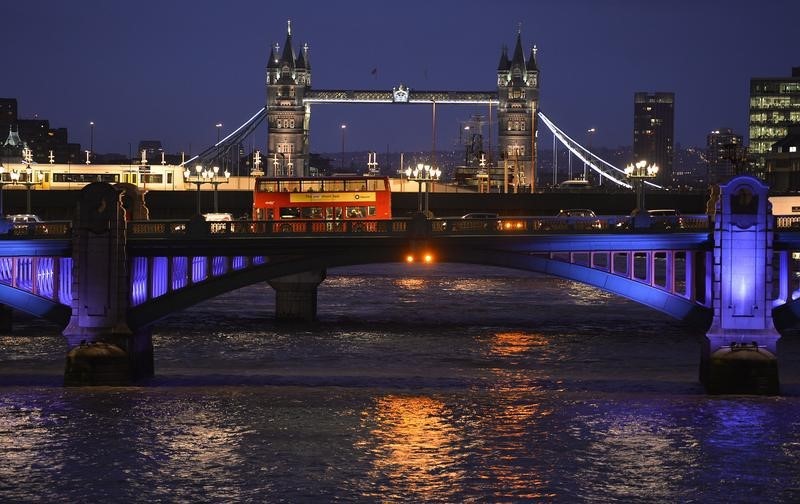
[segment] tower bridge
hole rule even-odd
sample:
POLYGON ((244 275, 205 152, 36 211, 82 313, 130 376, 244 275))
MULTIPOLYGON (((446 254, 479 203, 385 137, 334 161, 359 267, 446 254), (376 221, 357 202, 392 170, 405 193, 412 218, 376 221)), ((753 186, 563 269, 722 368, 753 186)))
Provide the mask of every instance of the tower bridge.
POLYGON ((485 220, 460 228, 456 220, 417 218, 376 221, 346 221, 337 226, 317 221, 298 221, 288 228, 271 221, 235 221, 215 227, 201 218, 181 222, 126 221, 121 195, 107 183, 92 183, 82 191, 78 218, 66 232, 33 233, 37 228, 17 229, 0 239, 0 303, 60 323, 70 349, 65 379, 68 384, 124 383, 153 374, 153 360, 150 327, 164 316, 214 296, 257 282, 267 281, 276 291, 276 318, 306 321, 316 318, 316 287, 324 280, 328 267, 413 260, 429 255, 439 261, 499 266, 544 273, 588 284, 625 297, 706 330, 701 361, 701 377, 710 392, 778 393, 777 342, 780 336, 773 323, 773 314, 786 325, 796 323, 800 315, 800 283, 793 255, 800 249, 800 231, 775 228, 765 185, 752 177, 738 177, 724 186, 712 229, 704 215, 678 231, 623 229, 615 225, 623 216, 599 217, 584 227, 558 217, 533 217, 516 220, 510 228, 485 220))

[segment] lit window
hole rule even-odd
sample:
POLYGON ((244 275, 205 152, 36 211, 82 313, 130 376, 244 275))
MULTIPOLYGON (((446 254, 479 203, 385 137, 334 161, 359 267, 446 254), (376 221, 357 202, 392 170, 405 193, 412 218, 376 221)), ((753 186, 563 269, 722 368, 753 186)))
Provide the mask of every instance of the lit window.
POLYGON ((795 146, 790 146, 789 148, 789 152, 792 153, 798 152, 797 151, 797 147, 795 146))

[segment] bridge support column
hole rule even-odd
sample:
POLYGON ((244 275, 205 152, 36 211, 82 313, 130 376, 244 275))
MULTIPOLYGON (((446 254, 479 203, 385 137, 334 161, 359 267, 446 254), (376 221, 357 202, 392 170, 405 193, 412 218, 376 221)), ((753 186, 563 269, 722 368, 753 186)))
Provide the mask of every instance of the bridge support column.
POLYGON ((737 177, 721 187, 722 193, 717 214, 714 234, 713 293, 713 321, 705 339, 701 357, 700 377, 709 393, 777 394, 779 390, 778 368, 776 346, 780 336, 772 322, 772 283, 773 219, 767 201, 768 187, 752 177, 737 177))
POLYGON ((66 360, 65 386, 97 385, 126 385, 153 374, 153 348, 149 331, 132 332, 127 323, 127 313, 130 288, 126 251, 125 214, 121 204, 121 194, 107 183, 92 183, 82 190, 78 211, 78 217, 73 229, 73 284, 72 315, 63 333, 68 342, 69 349, 66 360))
POLYGON ((326 270, 322 269, 275 278, 267 282, 276 290, 276 299, 275 318, 279 321, 288 321, 311 322, 316 321, 317 307, 317 287, 326 278, 326 270))
POLYGON ((13 330, 13 311, 11 307, 4 304, 0 304, 0 332, 9 333, 13 330))

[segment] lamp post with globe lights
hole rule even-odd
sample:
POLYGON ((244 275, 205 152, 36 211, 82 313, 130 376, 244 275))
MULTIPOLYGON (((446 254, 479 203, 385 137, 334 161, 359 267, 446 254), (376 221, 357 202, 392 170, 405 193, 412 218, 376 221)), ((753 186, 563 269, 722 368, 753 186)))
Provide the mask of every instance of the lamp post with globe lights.
POLYGON ((645 202, 645 193, 644 186, 647 180, 656 178, 659 168, 656 164, 650 164, 645 160, 640 160, 634 164, 630 164, 625 167, 624 171, 626 175, 630 180, 636 192, 636 207, 634 221, 634 227, 649 227, 649 214, 646 209, 645 202))
POLYGON ((32 167, 33 161, 32 152, 30 148, 26 147, 23 150, 23 164, 25 164, 25 176, 24 180, 16 182, 23 185, 26 187, 26 213, 31 214, 31 190, 33 186, 42 184, 45 175, 41 172, 37 172, 35 178, 32 167))
POLYGON ((407 167, 404 173, 407 179, 418 183, 418 212, 423 212, 427 218, 429 215, 429 198, 430 184, 440 179, 441 173, 440 169, 423 163, 419 163, 414 167, 407 167), (425 184, 424 206, 423 207, 422 184, 425 184))

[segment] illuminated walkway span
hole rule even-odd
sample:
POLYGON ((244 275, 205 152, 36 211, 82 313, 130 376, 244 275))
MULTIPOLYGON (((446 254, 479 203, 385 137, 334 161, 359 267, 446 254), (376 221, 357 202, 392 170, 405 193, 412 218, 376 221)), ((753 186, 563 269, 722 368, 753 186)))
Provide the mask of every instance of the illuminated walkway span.
MULTIPOLYGON (((283 319, 312 320, 316 314, 316 291, 328 268, 348 265, 415 260, 429 254, 437 261, 492 265, 545 273, 581 282, 625 297, 682 320, 708 328, 704 353, 704 378, 711 390, 726 390, 732 362, 755 356, 760 369, 774 365, 778 334, 773 325, 772 312, 785 323, 794 323, 800 315, 796 300, 800 295, 793 252, 800 250, 800 232, 775 230, 767 201, 767 187, 751 177, 738 177, 724 187, 713 231, 707 228, 705 217, 685 218, 680 228, 667 231, 626 229, 626 218, 610 217, 575 219, 535 218, 496 220, 431 219, 419 218, 384 221, 325 221, 208 223, 201 219, 181 222, 150 221, 126 223, 121 205, 106 204, 120 197, 108 184, 92 184, 83 190, 81 208, 85 209, 68 238, 52 234, 14 235, 0 241, 0 302, 61 323, 71 348, 80 348, 81 342, 107 341, 129 352, 133 377, 152 351, 147 329, 160 318, 209 298, 256 282, 268 281, 276 292, 276 317, 283 319)), ((777 391, 777 368, 757 385, 767 391, 777 391)))

